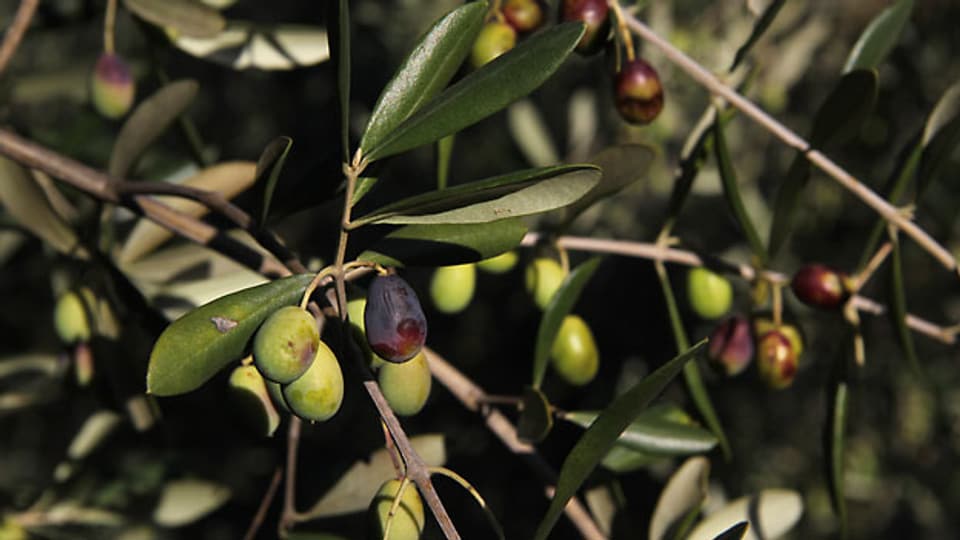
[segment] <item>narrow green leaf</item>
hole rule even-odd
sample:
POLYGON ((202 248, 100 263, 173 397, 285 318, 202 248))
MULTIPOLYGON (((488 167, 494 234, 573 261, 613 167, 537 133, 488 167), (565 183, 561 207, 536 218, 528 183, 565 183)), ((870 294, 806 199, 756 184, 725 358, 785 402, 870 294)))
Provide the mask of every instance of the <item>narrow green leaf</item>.
POLYGON ((139 17, 157 26, 171 29, 186 36, 197 38, 205 38, 214 37, 226 27, 226 20, 217 10, 200 2, 192 0, 123 0, 126 7, 139 17))
POLYGON ((829 475, 828 479, 831 491, 831 499, 840 524, 841 538, 846 538, 847 524, 847 517, 844 484, 844 464, 845 436, 848 406, 848 387, 845 381, 837 379, 830 386, 831 393, 829 397, 829 422, 825 427, 827 434, 827 449, 829 457, 828 465, 829 475))
POLYGON ((908 314, 902 264, 902 254, 899 239, 895 232, 890 235, 893 248, 891 255, 891 266, 889 286, 890 307, 889 314, 892 322, 897 329, 897 334, 908 364, 910 368, 918 376, 921 372, 920 364, 917 356, 912 334, 906 323, 906 318, 908 314))
POLYGON ((132 166, 143 153, 170 125, 175 119, 187 109, 197 95, 198 85, 194 80, 181 80, 167 84, 141 103, 127 119, 118 135, 110 157, 107 170, 110 175, 121 179, 128 175, 132 166))
POLYGON ((580 198, 598 182, 602 171, 590 165, 564 165, 524 170, 453 187, 425 193, 394 202, 353 221, 351 225, 353 229, 369 224, 427 224, 482 223, 543 212, 564 206, 580 198))
POLYGON ((545 375, 549 357, 553 343, 565 317, 569 314, 579 297, 583 289, 598 267, 601 260, 598 256, 581 264, 566 277, 547 305, 537 333, 533 367, 532 386, 539 389, 545 375))
MULTIPOLYGON (((322 27, 293 24, 269 24, 262 21, 254 22, 231 20, 224 30, 209 38, 191 38, 184 36, 169 36, 173 45, 188 54, 201 59, 223 65, 235 70, 257 69, 266 71, 289 70, 315 65, 329 60, 331 56, 328 30, 322 27)), ((334 16, 326 20, 337 20, 334 16)))
POLYGON ((437 189, 442 190, 447 188, 448 183, 451 158, 455 141, 455 135, 449 135, 438 140, 437 145, 437 189))
POLYGON ((680 158, 679 171, 674 181, 669 204, 668 216, 664 228, 668 230, 679 215, 682 208, 692 190, 693 184, 707 158, 707 149, 712 143, 712 127, 716 119, 716 109, 712 107, 707 107, 694 127, 688 135, 684 143, 680 158))
POLYGON ((522 406, 517 426, 517 435, 520 440, 531 443, 541 442, 549 433, 553 425, 553 416, 549 401, 541 391, 532 387, 525 387, 522 402, 522 406))
POLYGON ((710 463, 706 458, 698 456, 687 459, 672 475, 658 498, 649 526, 648 536, 649 540, 662 540, 672 525, 692 511, 698 511, 707 496, 710 467, 710 463))
POLYGON ((896 44, 913 10, 913 0, 898 0, 893 4, 885 9, 873 19, 861 35, 851 51, 843 68, 844 74, 859 68, 876 68, 886 57, 896 44))
POLYGON ((260 182, 265 175, 266 179, 263 183, 263 192, 259 214, 261 227, 266 225, 269 214, 270 206, 275 189, 293 141, 290 137, 280 136, 271 141, 262 152, 257 163, 254 182, 260 182))
POLYGON ((360 143, 361 154, 366 155, 369 150, 376 147, 396 128, 442 90, 449 82, 470 51, 483 23, 488 7, 486 2, 474 2, 465 4, 450 12, 435 23, 410 53, 381 94, 375 106, 360 143))
POLYGON ((695 527, 686 540, 711 540, 743 521, 749 522, 750 528, 758 532, 762 532, 763 538, 779 538, 792 528, 800 518, 803 512, 803 501, 800 495, 792 490, 776 489, 768 489, 754 495, 739 498, 706 517, 695 527))
POLYGON ((376 145, 369 148, 364 157, 372 161, 408 150, 461 130, 504 108, 513 101, 531 92, 542 84, 562 63, 572 51, 584 31, 584 25, 580 23, 563 23, 533 35, 513 49, 475 71, 437 96, 395 128, 376 145))
POLYGON ((923 150, 918 170, 917 201, 937 177, 953 152, 960 143, 960 83, 955 83, 944 94, 938 102, 928 118, 922 138, 923 150))
POLYGON ((767 263, 767 253, 751 219, 744 206, 739 191, 739 185, 726 143, 722 124, 718 119, 714 124, 714 152, 722 182, 725 197, 730 208, 748 241, 755 257, 760 261, 761 267, 767 263))
POLYGON ((162 489, 159 501, 153 513, 153 518, 156 523, 165 527, 180 527, 194 522, 217 509, 228 501, 232 495, 229 487, 210 481, 187 478, 167 482, 162 489))
POLYGON ((349 0, 339 0, 328 3, 328 20, 337 22, 329 26, 329 38, 330 56, 336 64, 338 98, 340 114, 341 141, 342 157, 344 163, 349 163, 351 158, 350 154, 349 133, 351 78, 351 41, 349 0))
POLYGON ((655 156, 654 149, 648 145, 627 143, 611 146, 601 151, 589 159, 589 163, 593 164, 601 169, 602 175, 598 183, 585 195, 566 209, 564 221, 570 223, 579 215, 598 201, 616 194, 634 182, 644 177, 655 156))
POLYGON ((191 311, 168 326, 155 343, 150 357, 147 375, 147 392, 161 396, 177 395, 196 389, 226 365, 241 358, 249 340, 262 321, 275 310, 283 306, 297 303, 313 276, 308 273, 274 281, 228 295, 191 311))
POLYGON ((568 501, 573 497, 584 481, 615 443, 619 436, 636 417, 673 379, 680 371, 684 365, 701 351, 706 343, 705 339, 680 355, 666 363, 616 399, 594 422, 577 442, 564 461, 558 478, 556 491, 548 509, 534 536, 534 540, 545 540, 556 523, 568 501))
POLYGON ((714 540, 742 540, 749 529, 749 523, 745 521, 742 521, 735 524, 715 537, 714 540))
POLYGON ((365 176, 357 178, 357 183, 355 187, 353 199, 351 205, 352 206, 356 205, 374 186, 378 182, 378 177, 365 176))
POLYGON ((773 0, 766 8, 756 22, 746 42, 740 46, 728 71, 733 72, 758 40, 759 40, 769 27, 782 7, 786 2, 786 0, 773 0))
MULTIPOLYGON (((673 456, 695 454, 707 452, 717 445, 717 438, 710 432, 694 424, 663 418, 661 411, 652 408, 643 412, 621 434, 617 441, 620 446, 649 454, 673 456)), ((563 419, 584 427, 589 427, 600 413, 596 411, 574 411, 563 414, 563 419)))
POLYGON ((638 451, 619 445, 614 445, 601 461, 601 465, 605 468, 615 473, 620 474, 633 472, 646 467, 669 460, 671 458, 661 455, 656 455, 638 451))
POLYGON ((482 224, 410 225, 398 228, 376 242, 368 249, 359 255, 358 259, 371 261, 390 266, 443 266, 476 262, 503 253, 519 245, 527 231, 527 226, 519 219, 509 219, 482 224))

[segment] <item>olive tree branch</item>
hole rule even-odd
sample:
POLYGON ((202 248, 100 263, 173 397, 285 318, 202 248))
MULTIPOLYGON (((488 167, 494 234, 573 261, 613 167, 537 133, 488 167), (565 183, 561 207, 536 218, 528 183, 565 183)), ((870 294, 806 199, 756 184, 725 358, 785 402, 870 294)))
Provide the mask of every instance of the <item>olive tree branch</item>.
POLYGON ((5 32, 4 40, 0 46, 0 73, 2 73, 15 53, 33 17, 40 0, 21 0, 20 4, 12 22, 5 32))

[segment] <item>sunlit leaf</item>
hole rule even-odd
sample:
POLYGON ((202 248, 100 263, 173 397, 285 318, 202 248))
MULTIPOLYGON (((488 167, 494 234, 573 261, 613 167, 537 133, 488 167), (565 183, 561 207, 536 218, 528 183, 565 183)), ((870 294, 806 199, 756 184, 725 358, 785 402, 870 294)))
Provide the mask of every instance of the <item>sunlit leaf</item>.
MULTIPOLYGON (((625 430, 616 441, 618 445, 648 454, 659 455, 686 455, 706 452, 717 446, 717 438, 710 432, 686 420, 682 421, 668 416, 673 411, 664 408, 652 407, 639 415, 625 430)), ((575 411, 564 413, 563 418, 586 428, 592 424, 599 412, 591 411, 575 411)))
POLYGON ((283 306, 297 304, 313 275, 303 274, 278 280, 226 296, 193 310, 167 327, 157 340, 150 355, 147 377, 147 392, 162 396, 181 394, 196 389, 226 365, 241 358, 249 340, 262 321, 273 312, 283 306))
POLYGON ((581 437, 567 456, 561 468, 555 493, 549 507, 534 536, 535 540, 545 540, 556 523, 567 503, 575 494, 587 477, 613 446, 619 436, 636 417, 673 379, 687 362, 697 355, 706 344, 705 340, 668 362, 646 377, 626 392, 620 395, 591 425, 581 437))
POLYGON ((280 136, 271 141, 262 152, 257 163, 253 182, 263 181, 263 195, 261 201, 261 208, 259 212, 261 226, 266 225, 269 214, 270 206, 276 186, 293 142, 290 137, 280 136))
POLYGON ((483 224, 411 225, 401 227, 388 234, 358 256, 359 260, 373 261, 388 266, 443 266, 475 262, 501 254, 519 245, 527 231, 527 226, 519 219, 507 219, 483 224))
POLYGON ((744 206, 740 195, 739 184, 726 142, 723 125, 719 120, 719 113, 713 129, 714 141, 714 153, 722 183, 725 197, 729 207, 751 247, 754 256, 759 260, 761 265, 767 264, 767 253, 752 221, 744 206))
POLYGON ((886 57, 896 44, 913 10, 913 0, 898 0, 893 4, 885 9, 873 19, 861 35, 851 51, 843 68, 843 72, 847 73, 855 69, 869 68, 876 68, 886 57))
POLYGON ((194 479, 182 479, 170 481, 164 486, 158 503, 154 510, 153 519, 157 524, 167 527, 180 527, 194 522, 216 510, 228 501, 231 495, 231 491, 227 486, 209 481, 194 479))
POLYGON ((689 513, 700 508, 707 496, 710 467, 709 461, 702 457, 693 457, 686 460, 670 478, 659 497, 650 521, 648 536, 649 540, 663 540, 670 526, 689 513))
POLYGON ((215 9, 193 0, 124 0, 125 6, 139 17, 157 26, 168 28, 179 34, 193 37, 206 38, 214 36, 225 28, 226 22, 223 16, 215 9))
POLYGON ((540 32, 525 40, 513 49, 468 75, 424 105, 415 113, 395 128, 376 146, 365 149, 364 158, 371 161, 402 152, 434 141, 465 128, 502 109, 512 102, 539 87, 561 64, 572 51, 584 31, 582 23, 563 23, 540 32))
POLYGON ((330 59, 330 50, 327 31, 321 27, 290 24, 269 25, 258 22, 230 21, 225 29, 216 35, 208 38, 196 38, 185 36, 170 36, 173 45, 190 55, 238 70, 252 69, 269 70, 288 70, 315 65, 330 59))
POLYGON ((692 531, 686 540, 712 540, 736 524, 746 521, 751 525, 743 538, 747 540, 759 540, 754 531, 763 531, 764 538, 777 538, 789 531, 799 519, 803 511, 803 502, 799 494, 791 490, 769 489, 752 496, 743 497, 732 502, 703 519, 692 531))
POLYGON ((522 401, 522 407, 517 427, 517 435, 520 440, 532 443, 541 442, 551 430, 553 423, 553 416, 549 402, 544 394, 536 388, 525 387, 522 401))
POLYGON ((769 3, 764 11, 755 23, 750 35, 743 45, 738 48, 733 61, 728 71, 734 71, 739 64, 743 60, 754 45, 763 35, 769 27, 787 0, 774 0, 769 3))

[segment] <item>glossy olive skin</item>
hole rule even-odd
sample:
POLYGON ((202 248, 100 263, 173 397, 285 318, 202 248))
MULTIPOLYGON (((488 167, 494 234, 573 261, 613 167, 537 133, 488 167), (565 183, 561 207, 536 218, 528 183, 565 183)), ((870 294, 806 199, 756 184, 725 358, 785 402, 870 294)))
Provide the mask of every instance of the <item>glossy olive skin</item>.
POLYGON ((795 273, 791 281, 791 288, 798 299, 808 305, 827 310, 832 310, 841 307, 850 296, 849 277, 843 273, 821 264, 808 264, 795 273))
POLYGON ((282 387, 283 398, 287 405, 293 413, 303 419, 317 422, 327 420, 337 413, 343 400, 344 382, 341 369, 334 352, 321 340, 314 359, 309 368, 301 377, 282 387))
POLYGON ((395 413, 400 416, 411 416, 417 414, 425 405, 430 393, 432 382, 432 378, 425 354, 423 350, 411 360, 402 364, 386 363, 379 368, 378 375, 378 382, 384 396, 395 413))
POLYGON ((253 355, 256 366, 267 379, 283 384, 290 383, 305 373, 310 366, 320 343, 319 332, 313 315, 297 306, 286 306, 271 314, 258 329, 253 341, 253 355))
MULTIPOLYGON (((389 528, 389 538, 393 540, 417 540, 422 533, 425 525, 425 515, 422 501, 415 485, 411 481, 404 489, 389 528)), ((369 539, 382 539, 387 531, 387 522, 389 514, 401 485, 401 480, 393 479, 383 483, 371 502, 368 512, 370 530, 369 539)))
POLYGON ((474 68, 478 68, 492 61, 501 55, 515 47, 517 39, 517 32, 510 24, 494 21, 485 24, 478 35, 471 51, 471 64, 474 68))
POLYGON ((430 292, 434 305, 438 311, 448 314, 453 314, 461 312, 468 306, 474 295, 476 284, 476 264, 463 264, 458 265, 439 267, 434 271, 430 286, 430 292))
POLYGON ((364 311, 364 325, 368 344, 377 355, 390 362, 401 363, 413 358, 421 349, 425 341, 427 333, 427 323, 417 295, 405 280, 394 274, 374 277, 368 290, 367 301, 364 311))
POLYGON ((72 291, 68 291, 59 297, 55 305, 53 317, 55 330, 60 339, 67 344, 90 341, 91 335, 91 328, 87 306, 79 293, 72 291))
POLYGON ((757 344, 757 365, 760 376, 771 388, 782 389, 791 385, 796 375, 798 364, 798 357, 789 338, 782 332, 778 330, 772 330, 758 337, 757 344))
POLYGON ((592 333, 589 327, 583 319, 576 315, 568 315, 564 319, 552 346, 550 356, 553 367, 560 376, 570 384, 578 386, 584 385, 593 380, 597 373, 599 365, 599 353, 592 333))
POLYGON ((255 367, 251 365, 236 367, 231 374, 228 383, 232 391, 234 405, 241 419, 247 422, 256 433, 263 436, 272 436, 280 422, 280 418, 266 385, 266 381, 255 367))
POLYGON ((711 364, 719 371, 729 376, 736 375, 744 371, 754 357, 755 348, 750 323, 747 318, 740 315, 735 315, 725 320, 714 329, 710 336, 708 347, 708 358, 711 364))
POLYGON ((135 84, 129 67, 123 59, 115 54, 102 53, 97 61, 91 80, 91 101, 96 110, 102 115, 111 119, 116 119, 122 117, 131 109, 135 95, 135 84))
POLYGON ((564 281, 566 274, 560 264, 553 259, 540 257, 534 260, 527 266, 525 274, 526 289, 533 298, 536 305, 542 309, 546 308, 555 293, 564 281))
POLYGON ((541 0, 507 0, 503 3, 502 12, 506 22, 512 26, 520 34, 532 32, 541 26, 544 23, 546 7, 541 0))
POLYGON ((607 0, 564 0, 561 5, 560 18, 561 22, 583 22, 586 26, 585 31, 575 50, 579 53, 585 55, 595 54, 601 50, 608 37, 611 25, 609 14, 609 8, 607 0))
POLYGON ((659 76, 654 68, 643 59, 637 58, 631 61, 623 62, 620 71, 615 74, 614 81, 614 95, 617 111, 624 120, 633 124, 643 125, 651 123, 660 113, 664 105, 664 92, 659 76))
POLYGON ((513 269, 517 262, 519 257, 515 251, 508 251, 498 255, 482 260, 477 263, 477 268, 482 271, 493 274, 502 274, 508 272, 513 269))
POLYGON ((716 319, 724 315, 731 308, 733 297, 733 291, 731 283, 726 278, 703 267, 694 267, 689 270, 687 276, 687 293, 690 306, 699 316, 705 319, 716 319))

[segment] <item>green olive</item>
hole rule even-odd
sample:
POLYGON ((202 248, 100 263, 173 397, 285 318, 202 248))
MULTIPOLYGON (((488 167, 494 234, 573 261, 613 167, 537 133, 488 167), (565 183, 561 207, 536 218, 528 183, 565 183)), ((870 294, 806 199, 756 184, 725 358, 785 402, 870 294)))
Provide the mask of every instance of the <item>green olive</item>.
POLYGON ((264 379, 265 384, 268 393, 275 406, 289 413, 290 409, 283 395, 282 384, 264 379))
POLYGON ((493 21, 484 25, 477 37, 471 52, 471 63, 475 68, 479 68, 515 47, 517 36, 513 27, 506 23, 493 21))
POLYGON ((527 266, 525 274, 526 290, 530 293, 538 307, 544 310, 565 279, 566 274, 558 262, 549 258, 537 258, 527 266))
POLYGON ((518 259, 518 254, 514 251, 508 251, 498 255, 482 260, 477 263, 477 268, 482 271, 493 274, 502 274, 508 272, 515 266, 518 259))
POLYGON ((563 322, 551 348, 551 359, 553 367, 562 378, 572 385, 584 385, 593 380, 597 373, 599 365, 599 353, 592 333, 589 327, 583 319, 576 315, 567 315, 563 322))
MULTIPOLYGON (((389 526, 389 539, 394 540, 415 540, 419 538, 423 531, 425 524, 425 515, 422 501, 416 487, 412 482, 408 482, 401 495, 399 503, 389 526)), ((383 484, 371 502, 369 512, 372 538, 383 539, 387 531, 387 522, 394 502, 402 484, 401 480, 391 479, 383 484)))
POLYGON ((430 284, 430 294, 436 308, 442 313, 453 314, 464 310, 469 304, 474 294, 476 279, 476 264, 463 264, 457 265, 440 267, 436 268, 430 284))
POLYGON ((309 368, 302 376, 283 387, 283 396, 288 406, 293 413, 304 419, 312 421, 325 421, 337 413, 343 400, 344 384, 342 373, 334 352, 321 340, 315 356, 309 368))
POLYGON ((320 340, 315 318, 309 312, 296 306, 286 306, 274 312, 268 317, 257 331, 253 345, 253 353, 256 366, 267 379, 283 384, 289 383, 304 374, 309 367, 317 350, 320 340))
POLYGON ((87 306, 79 293, 70 291, 61 296, 57 301, 54 310, 54 324, 57 334, 64 343, 71 344, 89 341, 91 334, 91 329, 87 306))
POLYGON ((733 297, 733 291, 732 286, 726 278, 702 267, 694 267, 688 272, 687 287, 688 298, 691 308, 701 317, 705 319, 715 319, 724 315, 731 308, 733 297))
POLYGON ((256 433, 267 436, 272 436, 280 422, 280 417, 273 403, 264 379, 254 365, 236 367, 231 374, 228 382, 233 394, 234 400, 238 413, 244 421, 248 422, 256 433))
POLYGON ((381 366, 378 375, 378 381, 385 398, 397 415, 404 416, 411 416, 419 412, 425 404, 430 394, 432 379, 431 373, 426 358, 425 353, 421 350, 414 358, 407 362, 401 364, 387 363, 381 366))

